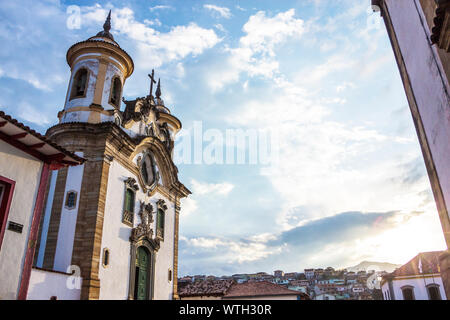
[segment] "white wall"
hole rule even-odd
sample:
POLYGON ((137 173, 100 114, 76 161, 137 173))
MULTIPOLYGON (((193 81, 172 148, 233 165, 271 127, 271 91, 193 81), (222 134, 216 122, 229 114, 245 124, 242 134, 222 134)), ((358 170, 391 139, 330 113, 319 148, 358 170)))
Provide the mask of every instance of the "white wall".
MULTIPOLYGON (((122 217, 124 201, 125 187, 124 181, 130 177, 138 179, 130 173, 121 165, 117 161, 113 161, 110 166, 103 229, 103 234, 101 247, 102 253, 104 248, 110 249, 110 264, 106 267, 102 266, 103 256, 101 256, 101 260, 99 274, 101 284, 100 295, 100 299, 128 299, 130 264, 130 251, 131 245, 129 239, 131 232, 131 228, 122 223, 122 217)), ((156 203, 159 199, 163 199, 168 207, 165 218, 165 236, 162 242, 159 250, 156 254, 154 293, 154 298, 164 300, 171 299, 173 291, 173 280, 168 282, 168 272, 169 268, 173 271, 174 229, 174 205, 161 195, 157 193, 151 198, 143 194, 141 188, 136 194, 134 226, 137 226, 140 221, 138 213, 140 208, 140 201, 150 202, 156 212, 156 203)), ((155 226, 156 218, 156 214, 153 221, 154 237, 156 234, 155 226)))
MULTIPOLYGON (((403 294, 401 288, 405 286, 414 286, 414 295, 416 300, 429 300, 426 285, 433 284, 438 284, 439 286, 441 297, 444 300, 446 300, 445 290, 444 289, 442 280, 440 276, 437 275, 433 278, 423 278, 423 277, 398 280, 394 280, 392 281, 395 300, 403 300, 403 294)), ((388 282, 385 282, 382 287, 383 296, 385 300, 386 293, 389 289, 388 282)), ((392 296, 390 296, 390 300, 394 300, 392 296)))
MULTIPOLYGON (((78 212, 81 187, 84 170, 84 164, 76 166, 69 167, 68 170, 61 212, 60 220, 57 243, 54 262, 54 270, 63 272, 67 272, 68 268, 71 264, 75 232, 78 212), (66 198, 69 191, 74 191, 77 193, 76 206, 72 210, 65 207, 66 198)), ((76 152, 75 154, 83 158, 83 152, 76 152)))
POLYGON ((69 84, 68 94, 66 100, 65 107, 65 111, 73 107, 84 106, 90 106, 94 98, 95 89, 98 72, 99 66, 99 61, 96 59, 86 59, 80 61, 76 63, 72 71, 71 78, 69 84), (86 95, 84 98, 79 98, 70 100, 72 87, 73 83, 74 77, 79 69, 84 67, 89 70, 89 74, 86 95))
POLYGON ((117 75, 120 79, 122 83, 122 90, 121 97, 123 93, 123 89, 124 81, 123 76, 121 72, 116 66, 111 63, 109 63, 107 68, 103 90, 102 99, 102 103, 101 103, 104 108, 108 110, 114 109, 116 108, 114 105, 110 104, 109 97, 110 99, 112 81, 113 77, 117 75))
POLYGON ((19 287, 21 274, 25 255, 26 245, 31 225, 31 221, 40 180, 42 163, 34 158, 10 145, 0 140, 0 175, 12 180, 16 182, 2 245, 0 252, 0 299, 16 299, 19 287), (17 233, 6 229, 10 220, 23 225, 23 229, 22 233, 17 233))
POLYGON ((52 296, 56 296, 58 300, 80 300, 81 286, 73 284, 82 282, 81 276, 78 280, 72 280, 71 275, 48 271, 41 270, 33 268, 31 274, 28 293, 27 300, 49 300, 52 296))

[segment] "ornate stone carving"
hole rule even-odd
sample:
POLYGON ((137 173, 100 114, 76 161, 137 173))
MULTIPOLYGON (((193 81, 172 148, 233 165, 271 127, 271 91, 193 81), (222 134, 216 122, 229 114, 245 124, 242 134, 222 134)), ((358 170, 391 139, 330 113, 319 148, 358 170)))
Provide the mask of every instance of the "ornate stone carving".
POLYGON ((126 186, 131 188, 132 189, 136 191, 139 190, 138 184, 137 183, 135 179, 130 177, 125 181, 126 186))
POLYGON ((132 241, 136 241, 143 238, 146 238, 150 241, 153 237, 153 229, 151 228, 151 224, 153 221, 153 208, 150 203, 146 204, 144 202, 140 202, 140 209, 139 213, 141 220, 140 224, 135 228, 132 229, 132 233, 130 239, 132 241))
POLYGON ((156 203, 157 207, 163 210, 163 211, 167 210, 168 207, 167 206, 165 202, 165 200, 161 199, 159 199, 156 203))

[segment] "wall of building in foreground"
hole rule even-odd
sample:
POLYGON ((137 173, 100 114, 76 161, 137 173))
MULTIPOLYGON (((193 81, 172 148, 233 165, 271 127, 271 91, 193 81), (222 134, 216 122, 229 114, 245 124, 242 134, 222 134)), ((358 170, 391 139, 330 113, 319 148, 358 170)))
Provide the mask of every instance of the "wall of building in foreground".
POLYGON ((42 163, 24 152, 0 140, 0 175, 11 180, 15 181, 15 186, 2 244, 0 251, 0 299, 16 299, 17 297, 25 255, 26 246, 31 225, 31 221, 38 189, 42 167, 42 163), (9 222, 14 222, 23 225, 22 233, 18 233, 7 229, 9 222))
POLYGON ((425 13, 430 11, 429 7, 424 11, 420 0, 385 0, 381 2, 383 14, 399 67, 425 160, 433 191, 437 204, 447 246, 450 247, 450 223, 449 218, 450 192, 450 142, 450 87, 448 83, 448 75, 450 70, 446 70, 441 58, 442 54, 436 46, 431 44, 430 38, 431 34, 425 13))
MULTIPOLYGON (((414 296, 416 300, 429 300, 429 298, 426 286, 433 284, 437 284, 439 287, 439 289, 442 300, 446 300, 447 299, 444 288, 442 279, 438 273, 432 277, 427 275, 426 277, 421 276, 407 277, 392 280, 392 288, 395 296, 395 300, 404 300, 403 298, 402 287, 406 286, 410 286, 414 288, 414 296)), ((382 287, 383 297, 388 296, 387 291, 389 291, 389 286, 387 280, 382 287)), ((390 294, 390 300, 394 300, 390 294)))
POLYGON ((52 271, 49 271, 33 268, 31 274, 27 300, 50 300, 53 296, 58 300, 80 300, 82 278, 77 278, 69 274, 52 271))

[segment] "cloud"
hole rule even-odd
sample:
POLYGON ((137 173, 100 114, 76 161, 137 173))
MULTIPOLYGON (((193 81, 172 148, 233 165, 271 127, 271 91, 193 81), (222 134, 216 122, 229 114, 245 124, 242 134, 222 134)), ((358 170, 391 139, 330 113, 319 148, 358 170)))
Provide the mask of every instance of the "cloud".
POLYGON ((222 183, 214 184, 203 183, 198 181, 192 178, 191 182, 193 194, 197 196, 203 195, 207 195, 212 196, 213 194, 224 195, 222 196, 228 195, 233 189, 235 187, 231 184, 226 182, 222 183))
MULTIPOLYGON (((422 224, 426 215, 422 212, 373 212, 365 213, 356 211, 341 213, 333 216, 311 221, 301 226, 276 234, 258 234, 252 237, 238 239, 218 237, 188 237, 184 236, 180 238, 180 254, 184 262, 180 269, 180 274, 214 274, 218 276, 227 274, 264 271, 271 272, 276 269, 301 272, 303 268, 331 266, 338 267, 348 267, 371 257, 383 260, 402 245, 400 238, 392 243, 391 234, 400 229, 404 236, 402 228, 406 221, 412 221, 416 224, 422 224), (387 237, 390 241, 383 241, 383 237, 387 237)), ((417 248, 417 246, 408 252, 398 253, 395 263, 401 263, 406 262, 417 248)), ((427 250, 423 243, 420 247, 427 250)))
POLYGON ((20 110, 18 114, 18 117, 26 121, 39 125, 47 125, 51 122, 50 121, 45 115, 40 112, 34 107, 26 102, 23 102, 19 104, 18 109, 20 110))
POLYGON ((175 8, 169 5, 156 5, 158 6, 151 7, 149 8, 150 12, 156 11, 159 10, 174 10, 175 8))
MULTIPOLYGON (((190 55, 196 56, 204 52, 204 50, 214 47, 220 40, 213 29, 205 29, 192 22, 187 25, 181 25, 172 27, 169 32, 160 32, 151 27, 152 24, 159 25, 160 21, 156 19, 152 21, 146 19, 143 24, 135 19, 134 11, 129 8, 125 7, 120 9, 115 9, 112 14, 113 26, 112 32, 124 35, 134 42, 137 48, 137 63, 140 69, 147 69, 160 66, 165 63, 181 60, 190 55)), ((98 6, 84 8, 83 21, 98 24, 99 17, 105 17, 108 10, 98 6)))
POLYGON ((251 77, 255 77, 259 76, 267 78, 272 78, 279 68, 279 64, 275 57, 275 52, 278 46, 290 39, 300 38, 304 31, 304 24, 303 20, 295 18, 295 10, 291 9, 287 11, 279 13, 273 17, 267 17, 265 11, 260 11, 253 15, 249 19, 242 29, 246 33, 239 41, 239 46, 235 48, 227 48, 228 57, 225 63, 216 72, 221 74, 219 78, 216 73, 211 73, 208 82, 213 90, 217 90, 222 89, 226 84, 238 81, 241 73, 246 73, 251 77))
POLYGON ((230 9, 229 9, 225 7, 220 7, 215 5, 209 4, 204 4, 203 6, 204 8, 213 12, 217 14, 221 17, 227 19, 231 18, 232 15, 230 9))

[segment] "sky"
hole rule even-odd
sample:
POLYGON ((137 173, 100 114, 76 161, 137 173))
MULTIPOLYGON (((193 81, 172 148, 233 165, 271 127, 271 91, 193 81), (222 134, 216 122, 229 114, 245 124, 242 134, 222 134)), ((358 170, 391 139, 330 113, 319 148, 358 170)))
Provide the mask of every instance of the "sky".
POLYGON ((229 275, 237 273, 268 272, 278 269, 288 272, 301 271, 305 268, 328 267, 342 268, 355 265, 364 260, 403 264, 420 252, 446 249, 444 239, 420 148, 391 46, 379 13, 371 13, 370 1, 272 0, 102 1, 19 0, 0 2, 0 108, 41 133, 58 122, 57 113, 63 108, 70 72, 65 59, 67 49, 76 42, 85 40, 100 31, 108 11, 112 10, 112 33, 119 44, 134 59, 135 71, 125 84, 124 95, 127 100, 148 94, 149 81, 147 75, 153 68, 157 78, 161 78, 162 97, 172 113, 183 122, 183 130, 178 134, 174 157, 179 169, 179 178, 193 193, 182 202, 179 244, 179 276, 196 274, 229 275), (225 138, 228 130, 256 133, 257 141, 249 139, 243 146, 225 138), (234 157, 224 160, 229 149, 246 155, 241 163, 234 157), (270 161, 264 161, 261 151, 268 140, 270 161), (252 159, 251 150, 257 150, 258 159, 252 159))

